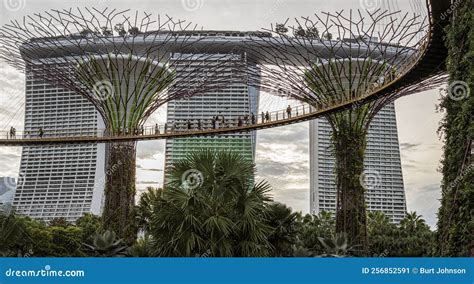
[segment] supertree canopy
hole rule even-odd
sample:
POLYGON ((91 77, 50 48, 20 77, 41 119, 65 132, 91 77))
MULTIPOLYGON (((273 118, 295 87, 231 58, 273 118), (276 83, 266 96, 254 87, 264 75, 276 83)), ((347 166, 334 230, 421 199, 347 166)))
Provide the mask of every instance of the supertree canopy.
POLYGON ((158 107, 171 100, 186 97, 221 86, 232 79, 222 71, 229 58, 223 54, 218 56, 218 45, 207 44, 205 52, 200 49, 198 55, 194 48, 204 37, 196 36, 197 26, 168 16, 155 18, 146 13, 141 17, 137 12, 131 15, 129 10, 123 11, 89 9, 83 10, 54 10, 24 18, 21 22, 13 21, 0 29, 0 57, 14 67, 26 71, 27 75, 38 76, 51 83, 74 91, 84 96, 94 104, 104 120, 108 130, 117 131, 136 130, 158 107), (182 77, 176 74, 177 65, 184 69, 183 62, 187 62, 193 70, 182 77), (192 53, 193 61, 188 60, 192 53))
MULTIPOLYGON (((228 54, 219 54, 217 45, 207 44, 205 51, 201 47, 198 52, 195 47, 204 37, 200 36, 196 25, 168 17, 153 17, 145 12, 141 17, 138 12, 89 9, 54 10, 26 17, 19 21, 13 21, 0 29, 0 57, 14 67, 26 72, 26 76, 33 76, 49 83, 75 92, 85 97, 94 105, 104 121, 107 131, 115 135, 124 135, 139 131, 148 117, 159 107, 169 101, 188 97, 218 88, 234 80, 239 76, 222 71, 230 64, 235 68, 237 63, 228 54), (192 72, 176 72, 190 68, 192 72)), ((105 203, 103 216, 105 225, 128 240, 133 240, 134 228, 130 228, 135 192, 135 178, 136 142, 109 143, 107 162, 109 168, 114 166, 114 170, 107 175, 105 189, 105 203)))
POLYGON ((287 22, 273 26, 266 31, 273 33, 273 37, 254 36, 248 43, 250 58, 254 56, 264 63, 259 66, 260 78, 255 84, 271 93, 297 100, 317 109, 323 109, 352 101, 356 102, 351 107, 339 112, 332 112, 325 116, 332 128, 332 138, 335 161, 336 187, 337 193, 336 232, 347 234, 349 242, 357 248, 356 254, 365 255, 367 251, 366 215, 365 209, 364 159, 368 127, 372 119, 381 108, 398 97, 431 88, 445 80, 440 72, 436 71, 426 80, 402 89, 384 92, 383 89, 401 78, 418 63, 428 45, 430 25, 429 19, 419 14, 383 11, 379 9, 375 11, 341 11, 333 14, 328 13, 295 19, 292 25, 287 22), (367 101, 364 105, 357 102, 375 93, 379 95, 367 101))

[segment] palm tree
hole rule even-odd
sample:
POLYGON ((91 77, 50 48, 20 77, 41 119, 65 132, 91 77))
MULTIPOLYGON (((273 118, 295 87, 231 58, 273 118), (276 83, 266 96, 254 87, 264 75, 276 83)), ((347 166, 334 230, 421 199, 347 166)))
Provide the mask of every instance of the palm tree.
POLYGON ((400 223, 401 228, 409 232, 414 232, 418 229, 427 227, 425 220, 421 218, 423 217, 422 216, 417 214, 416 211, 414 211, 407 214, 405 217, 400 223))
POLYGON ((255 166, 251 161, 237 153, 225 151, 202 150, 189 154, 186 158, 175 163, 168 173, 169 180, 164 189, 161 198, 154 201, 150 232, 155 241, 154 254, 161 256, 199 256, 204 254, 212 256, 264 256, 270 253, 271 245, 267 239, 271 232, 271 228, 266 223, 266 206, 271 200, 268 195, 270 188, 269 184, 265 182, 254 183, 255 166))
MULTIPOLYGON (((369 124, 374 116, 386 102, 378 100, 358 107, 327 115, 326 117, 332 129, 332 143, 335 160, 335 167, 337 198, 336 221, 336 232, 347 234, 349 240, 355 244, 358 249, 357 254, 362 256, 368 254, 365 199, 365 186, 363 181, 364 159, 366 149, 369 124)), ((318 60, 304 73, 304 81, 320 104, 330 104, 334 102, 343 101, 367 93, 370 89, 387 72, 388 62, 369 59, 351 58, 344 59, 318 60)))
POLYGON ((398 254, 401 256, 429 256, 432 252, 434 241, 434 233, 430 229, 423 218, 415 212, 412 212, 407 214, 400 224, 397 236, 397 244, 399 249, 398 254))
POLYGON ((391 223, 389 218, 383 213, 379 211, 374 212, 369 212, 367 215, 368 232, 369 248, 370 255, 375 256, 384 256, 393 255, 397 250, 395 243, 396 243, 396 233, 397 229, 395 225, 391 223))
POLYGON ((129 256, 138 257, 152 257, 154 242, 152 237, 148 235, 146 235, 143 237, 138 239, 135 244, 128 249, 127 253, 129 256))
POLYGON ((155 202, 161 198, 162 194, 162 189, 156 189, 152 187, 148 187, 146 192, 141 195, 139 202, 137 207, 136 205, 136 216, 138 228, 145 232, 149 232, 149 225, 153 210, 152 206, 155 202))
POLYGON ((297 219, 298 213, 294 212, 290 208, 283 204, 276 202, 269 204, 268 211, 268 225, 273 228, 271 233, 268 238, 273 247, 273 256, 289 256, 293 255, 294 248, 297 238, 297 229, 298 221, 297 219))

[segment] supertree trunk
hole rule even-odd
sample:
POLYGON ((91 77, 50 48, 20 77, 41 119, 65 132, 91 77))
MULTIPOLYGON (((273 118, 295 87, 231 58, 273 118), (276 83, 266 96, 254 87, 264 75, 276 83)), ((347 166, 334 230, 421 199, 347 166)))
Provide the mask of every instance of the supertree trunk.
POLYGON ((351 127, 342 127, 333 133, 334 152, 335 156, 335 166, 337 197, 336 226, 336 233, 343 233, 347 234, 349 244, 354 247, 354 253, 359 256, 366 256, 368 253, 368 245, 366 223, 365 190, 363 183, 364 158, 366 146, 366 131, 351 127))
POLYGON ((105 191, 105 201, 103 215, 102 215, 104 226, 107 230, 112 230, 127 243, 132 243, 136 238, 136 229, 134 225, 134 211, 136 188, 135 190, 136 172, 136 142, 119 142, 108 145, 106 178, 105 191))

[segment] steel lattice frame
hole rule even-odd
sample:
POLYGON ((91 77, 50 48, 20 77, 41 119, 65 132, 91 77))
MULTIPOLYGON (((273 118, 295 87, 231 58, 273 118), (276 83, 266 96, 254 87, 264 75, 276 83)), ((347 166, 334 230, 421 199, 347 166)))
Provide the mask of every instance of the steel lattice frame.
POLYGON ((431 20, 414 14, 378 10, 372 12, 353 11, 316 14, 312 17, 294 19, 295 24, 286 28, 287 23, 277 25, 267 30, 277 36, 271 37, 254 36, 248 43, 255 58, 265 58, 265 64, 259 66, 260 72, 250 77, 259 79, 252 83, 270 92, 306 103, 317 109, 321 109, 351 101, 355 102, 352 108, 325 115, 332 128, 332 138, 335 161, 337 199, 336 218, 336 232, 347 234, 351 244, 357 247, 354 253, 358 255, 366 255, 368 250, 363 173, 367 134, 370 122, 380 109, 398 97, 431 88, 444 81, 444 77, 438 73, 419 83, 406 88, 384 93, 383 89, 404 76, 419 62, 428 46, 430 37, 431 20), (376 99, 369 98, 379 91, 376 99))
POLYGON ((181 20, 175 20, 169 16, 153 18, 151 14, 144 13, 141 18, 137 12, 130 16, 130 10, 120 11, 105 9, 101 10, 84 8, 86 10, 53 10, 40 14, 24 17, 22 22, 12 21, 0 29, 0 57, 12 66, 26 72, 26 76, 37 76, 52 84, 74 91, 90 100, 100 113, 107 127, 113 131, 122 131, 139 127, 160 106, 171 100, 177 100, 215 89, 238 79, 235 72, 231 77, 222 71, 231 64, 235 69, 239 62, 227 54, 218 54, 218 46, 226 43, 208 45, 208 50, 196 53, 193 46, 206 37, 196 38, 193 32, 199 31, 198 26, 181 20), (177 68, 192 68, 194 72, 188 72, 184 75, 175 73, 177 68), (187 62, 188 66, 183 66, 183 62, 187 62))
MULTIPOLYGON (((320 109, 329 106, 347 101, 357 101, 370 96, 373 92, 401 76, 410 69, 412 63, 416 63, 426 47, 429 27, 428 18, 408 13, 383 11, 379 9, 373 12, 357 10, 342 11, 293 19, 295 24, 283 29, 279 24, 263 31, 273 33, 273 37, 253 36, 246 45, 249 50, 249 61, 253 56, 266 64, 259 64, 259 70, 250 77, 259 79, 249 82, 272 94, 293 99, 320 109)), ((387 93, 369 103, 366 124, 367 128, 371 120, 381 108, 399 97, 431 89, 444 83, 446 76, 441 71, 433 76, 414 85, 407 86, 403 90, 387 93)), ((326 115, 331 122, 331 117, 345 114, 342 112, 326 115)), ((354 103, 353 109, 361 108, 362 103, 354 103)))
MULTIPOLYGON (((23 22, 13 21, 0 29, 0 58, 16 68, 26 72, 26 76, 34 76, 52 84, 75 92, 88 99, 94 105, 101 115, 109 132, 121 134, 139 131, 148 117, 160 106, 171 100, 186 99, 197 94, 214 90, 225 86, 235 81, 239 82, 241 72, 226 72, 230 66, 237 70, 243 66, 239 56, 231 53, 219 54, 218 48, 223 42, 198 51, 192 46, 206 38, 194 35, 198 27, 180 20, 175 20, 169 16, 153 18, 145 12, 143 17, 139 17, 138 12, 130 16, 128 11, 86 9, 55 10, 23 18, 23 22), (189 68, 192 72, 178 72, 189 68)), ((135 199, 136 143, 132 142, 111 143, 107 150, 107 167, 120 166, 106 176, 104 209, 103 216, 105 227, 116 232, 127 241, 132 243, 136 237, 136 229, 133 224, 135 199)))

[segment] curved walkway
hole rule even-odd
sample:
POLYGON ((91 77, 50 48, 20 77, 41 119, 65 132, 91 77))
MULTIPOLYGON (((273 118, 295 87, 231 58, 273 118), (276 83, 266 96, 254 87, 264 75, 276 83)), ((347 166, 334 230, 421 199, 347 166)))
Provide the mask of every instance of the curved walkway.
POLYGON ((360 97, 355 97, 345 101, 335 101, 328 105, 293 107, 289 116, 286 109, 269 113, 270 118, 266 120, 265 115, 255 114, 254 122, 250 117, 243 117, 238 121, 207 120, 197 121, 178 121, 170 124, 149 126, 129 134, 125 131, 121 133, 107 133, 103 130, 94 130, 82 129, 74 132, 76 136, 69 136, 58 131, 44 130, 44 134, 41 138, 38 133, 18 133, 12 137, 9 132, 0 133, 0 146, 20 146, 44 144, 83 143, 101 143, 127 141, 150 140, 207 135, 214 135, 237 132, 243 132, 281 126, 305 121, 353 107, 387 96, 396 94, 407 95, 426 89, 429 85, 429 80, 441 75, 446 71, 445 61, 447 56, 447 51, 444 45, 443 37, 444 29, 448 23, 449 17, 443 16, 449 9, 451 4, 449 0, 427 0, 428 13, 430 17, 429 32, 420 42, 419 50, 406 60, 402 67, 395 76, 384 78, 386 83, 380 86, 373 86, 368 93, 360 97))

